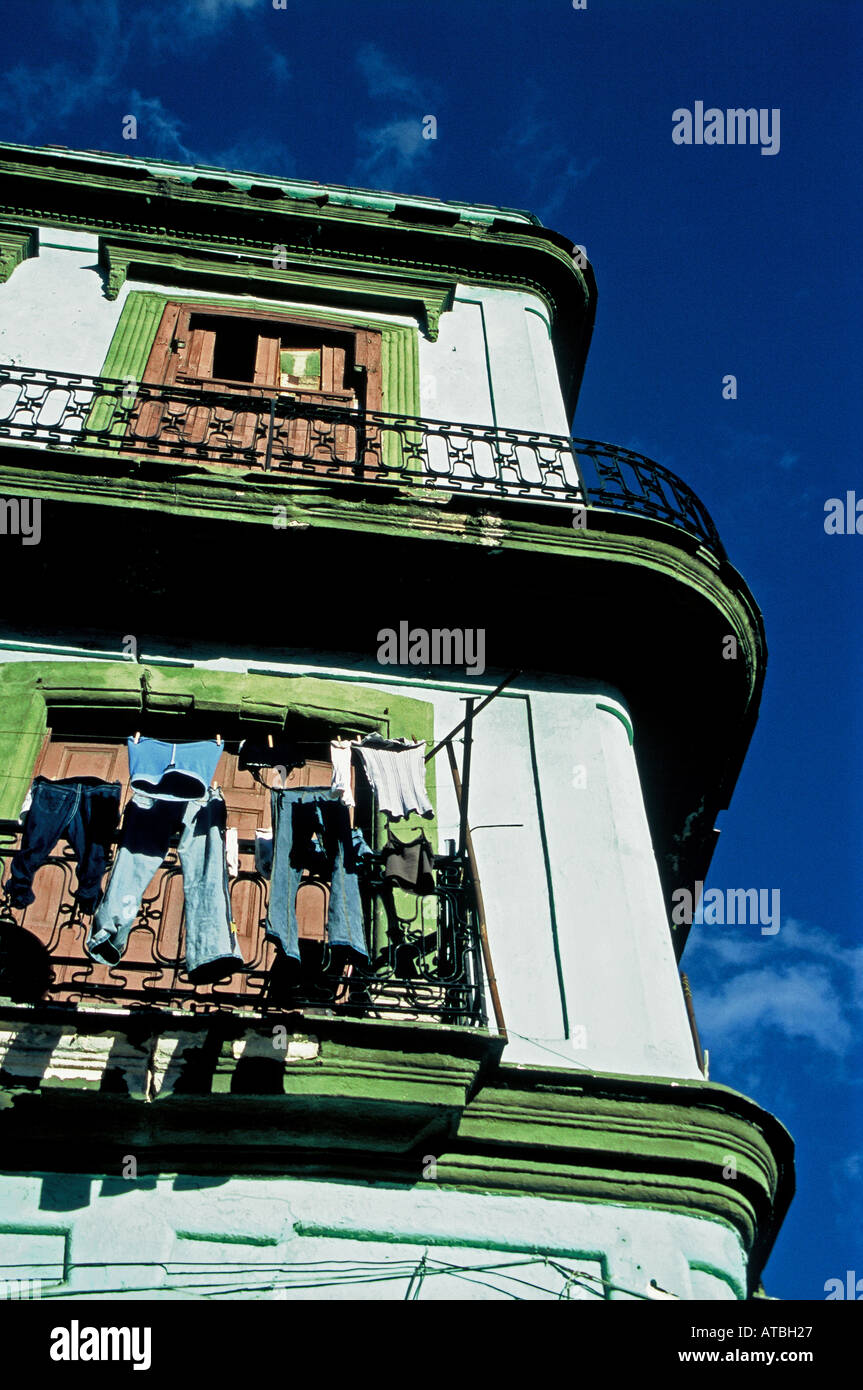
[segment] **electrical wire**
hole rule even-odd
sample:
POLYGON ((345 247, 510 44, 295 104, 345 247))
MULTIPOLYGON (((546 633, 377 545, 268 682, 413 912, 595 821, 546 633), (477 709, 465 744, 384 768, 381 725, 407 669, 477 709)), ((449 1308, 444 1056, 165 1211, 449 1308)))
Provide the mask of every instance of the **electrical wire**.
POLYGON ((554 1270, 565 1281, 556 1298, 568 1300, 570 1287, 576 1285, 599 1298, 611 1291, 648 1301, 650 1296, 581 1269, 568 1267, 548 1255, 467 1266, 429 1259, 427 1247, 418 1263, 412 1260, 326 1260, 285 1264, 244 1261, 81 1261, 65 1267, 61 1262, 25 1262, 0 1265, 0 1270, 47 1268, 63 1269, 66 1283, 71 1271, 91 1268, 162 1268, 167 1279, 200 1276, 195 1282, 131 1287, 80 1289, 51 1289, 40 1294, 41 1299, 104 1298, 113 1295, 196 1291, 200 1298, 235 1296, 245 1292, 298 1292, 311 1289, 342 1288, 407 1280, 406 1300, 417 1301, 426 1278, 437 1276, 451 1277, 492 1289, 497 1293, 521 1302, 523 1295, 480 1276, 488 1275, 553 1298, 556 1291, 508 1272, 540 1265, 554 1270), (254 1272, 270 1278, 248 1284, 236 1276, 254 1272), (235 1276, 228 1283, 205 1277, 210 1273, 235 1276))

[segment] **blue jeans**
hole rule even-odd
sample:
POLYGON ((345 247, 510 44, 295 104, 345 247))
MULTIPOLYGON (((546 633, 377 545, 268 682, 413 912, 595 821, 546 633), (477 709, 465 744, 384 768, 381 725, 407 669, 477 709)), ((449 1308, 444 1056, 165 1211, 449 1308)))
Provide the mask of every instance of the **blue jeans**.
POLYGON ((121 787, 119 782, 109 784, 95 778, 66 779, 54 781, 39 776, 33 781, 31 805, 27 813, 20 851, 15 855, 6 887, 13 907, 24 908, 36 899, 31 887, 34 874, 47 860, 58 840, 65 837, 74 850, 78 861, 76 901, 83 912, 92 913, 98 898, 110 847, 119 819, 121 787))
POLYGON ((339 791, 305 788, 271 789, 273 836, 273 859, 266 935, 279 943, 286 955, 300 960, 296 897, 304 869, 330 879, 327 933, 331 945, 348 947, 368 959, 357 870, 358 855, 350 824, 350 818, 339 791))
POLYGON ((145 889, 163 862, 173 833, 181 829, 178 851, 182 867, 185 908, 185 965, 189 975, 220 962, 238 969, 243 963, 232 921, 225 850, 226 807, 221 792, 211 787, 202 799, 186 802, 166 802, 136 791, 126 809, 120 846, 105 895, 96 913, 86 945, 89 955, 102 963, 114 964, 123 956, 145 889))

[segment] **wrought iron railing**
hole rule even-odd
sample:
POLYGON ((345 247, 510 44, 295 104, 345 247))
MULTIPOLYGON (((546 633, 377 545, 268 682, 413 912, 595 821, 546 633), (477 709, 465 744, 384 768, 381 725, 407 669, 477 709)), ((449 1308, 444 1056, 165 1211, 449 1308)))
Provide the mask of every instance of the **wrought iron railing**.
MULTIPOLYGON (((428 1019, 460 1026, 484 1026, 487 1020, 475 897, 468 861, 455 854, 435 856, 435 892, 419 896, 392 887, 384 877, 381 854, 365 857, 359 870, 369 961, 323 940, 300 939, 300 963, 287 959, 265 938, 267 885, 257 872, 241 872, 230 881, 235 916, 246 919, 241 941, 245 965, 221 983, 193 984, 183 968, 183 933, 168 903, 183 880, 176 848, 172 848, 145 895, 124 957, 114 967, 95 963, 83 949, 90 918, 80 916, 74 900, 76 859, 70 847, 59 848, 38 872, 34 884, 36 902, 23 910, 12 908, 0 893, 0 995, 21 1002, 50 1002, 71 1005, 89 1002, 200 1013, 233 1012, 258 1014, 319 1011, 357 1018, 428 1019), (246 899, 242 913, 236 910, 237 896, 246 899)), ((17 849, 0 848, 3 879, 17 849)), ((0 829, 13 834, 18 823, 2 822, 0 829)), ((254 842, 239 841, 241 853, 251 852, 254 842)))
POLYGON ((156 384, 8 366, 0 368, 0 438, 38 444, 49 450, 94 448, 200 464, 227 464, 262 473, 343 480, 372 486, 435 487, 458 492, 627 513, 667 523, 693 535, 723 559, 725 554, 711 517, 693 491, 669 470, 636 452, 595 441, 498 427, 471 425, 321 404, 271 389, 250 386, 242 389, 156 384))

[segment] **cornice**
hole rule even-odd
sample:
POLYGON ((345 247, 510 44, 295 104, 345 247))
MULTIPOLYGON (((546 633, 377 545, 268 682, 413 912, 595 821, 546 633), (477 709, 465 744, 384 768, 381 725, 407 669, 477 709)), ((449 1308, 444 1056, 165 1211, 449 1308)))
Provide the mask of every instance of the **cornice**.
POLYGON ((100 1171, 134 1140, 141 1173, 166 1171, 279 1172, 417 1184, 427 1154, 436 1155, 436 1184, 444 1189, 538 1197, 673 1212, 722 1223, 735 1231, 749 1255, 750 1286, 754 1288, 793 1193, 793 1144, 775 1117, 734 1091, 708 1083, 495 1065, 502 1043, 480 1030, 442 1028, 427 1024, 379 1024, 288 1016, 284 1051, 273 1049, 274 1018, 251 1023, 240 1017, 117 1016, 118 1011, 83 1010, 72 1018, 46 1009, 0 1006, 0 1042, 8 1046, 0 1106, 7 1169, 25 1170, 48 1143, 59 1171, 100 1171), (85 1137, 71 1149, 62 1142, 72 1122, 85 1137))
POLYGON ((310 485, 306 480, 244 472, 229 465, 152 462, 158 477, 140 477, 145 459, 122 459, 112 451, 23 450, 43 457, 36 488, 33 469, 5 463, 14 445, 0 446, 0 486, 8 495, 31 496, 91 505, 124 506, 272 527, 274 506, 285 507, 287 525, 356 531, 359 526, 379 534, 572 559, 634 566, 685 585, 721 613, 739 641, 752 699, 760 692, 766 656, 761 615, 741 575, 727 562, 718 560, 699 540, 671 525, 636 516, 589 510, 589 526, 577 529, 568 524, 571 507, 521 503, 517 496, 502 502, 496 497, 403 485, 367 485, 326 480, 310 485), (128 468, 127 476, 116 476, 121 467, 128 468), (98 471, 107 463, 112 471, 98 471))
MULTIPOLYGON (((204 248, 217 244, 273 255, 275 247, 285 245, 291 254, 313 251, 336 264, 399 267, 418 275, 443 274, 448 278, 502 288, 521 288, 539 296, 550 314, 568 410, 574 409, 592 329, 596 297, 593 272, 568 239, 550 230, 502 216, 485 225, 456 220, 437 209, 424 209, 397 204, 390 212, 332 205, 315 198, 273 200, 231 189, 194 188, 175 179, 106 178, 92 174, 33 167, 7 158, 3 166, 3 181, 7 186, 3 211, 8 216, 98 232, 157 239, 166 253, 183 245, 204 248), (197 218, 208 225, 206 233, 186 224, 197 218), (211 230, 215 219, 225 228, 216 238, 211 230), (81 203, 91 191, 93 209, 81 203)), ((114 294, 122 272, 116 269, 107 290, 114 294)))
POLYGON ((299 246, 279 246, 279 260, 285 264, 275 266, 271 246, 268 257, 258 253, 252 259, 213 243, 211 260, 189 254, 187 250, 167 250, 154 246, 150 239, 124 240, 99 236, 99 260, 107 273, 106 296, 115 300, 127 278, 136 270, 139 278, 176 285, 182 277, 218 290, 220 284, 243 281, 246 289, 270 298, 302 298, 312 292, 327 300, 346 299, 364 303, 384 301, 389 309, 423 319, 428 339, 437 341, 441 314, 452 307, 457 282, 452 275, 427 268, 398 266, 378 258, 355 261, 345 256, 334 269, 328 256, 315 256, 299 246), (228 255, 235 257, 229 265, 224 258, 228 255))

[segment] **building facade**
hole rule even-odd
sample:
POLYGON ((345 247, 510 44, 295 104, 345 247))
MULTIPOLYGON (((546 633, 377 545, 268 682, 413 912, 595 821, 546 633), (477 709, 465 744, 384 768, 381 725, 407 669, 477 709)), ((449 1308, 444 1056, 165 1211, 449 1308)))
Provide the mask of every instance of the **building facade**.
MULTIPOLYGON (((0 481, 4 609, 0 645, 0 826, 5 885, 32 848, 36 811, 22 812, 35 777, 82 788, 118 782, 125 803, 137 740, 216 745, 236 966, 206 979, 192 968, 184 889, 193 874, 177 827, 134 906, 134 929, 118 961, 93 959, 74 838, 44 847, 26 906, 8 892, 0 924, 0 1263, 69 1297, 439 1298, 740 1299, 752 1296, 794 1188, 790 1138, 752 1101, 708 1079, 680 961, 687 929, 672 922, 672 893, 702 880, 756 720, 766 657, 760 613, 704 508, 683 480, 631 451, 569 436, 597 304, 593 274, 584 252, 525 213, 104 155, 0 146, 0 481), (354 876, 362 912, 362 950, 332 941, 336 872, 300 867, 296 955, 276 941, 263 850, 280 788, 319 805, 338 756, 347 758, 351 823, 369 850, 354 876), (420 750, 429 811, 393 818, 362 743, 374 736, 420 750), (422 834, 433 864, 420 892, 391 866, 422 834)), ((127 821, 107 835, 108 869, 118 874, 127 821)))

